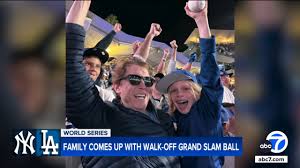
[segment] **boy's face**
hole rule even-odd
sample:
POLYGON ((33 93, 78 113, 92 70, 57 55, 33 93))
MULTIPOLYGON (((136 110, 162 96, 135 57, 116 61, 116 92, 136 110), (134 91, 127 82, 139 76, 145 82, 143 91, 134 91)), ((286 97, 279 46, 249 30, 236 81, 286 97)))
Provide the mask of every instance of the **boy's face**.
POLYGON ((101 60, 100 62, 99 58, 95 57, 88 57, 84 59, 83 62, 84 65, 86 70, 94 82, 95 80, 96 82, 96 80, 100 74, 101 70, 101 60))

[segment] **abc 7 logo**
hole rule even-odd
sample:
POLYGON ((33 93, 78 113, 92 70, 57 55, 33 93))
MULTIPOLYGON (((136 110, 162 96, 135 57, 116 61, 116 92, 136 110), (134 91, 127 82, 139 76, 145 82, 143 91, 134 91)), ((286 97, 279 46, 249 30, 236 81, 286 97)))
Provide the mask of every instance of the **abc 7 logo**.
POLYGON ((267 137, 265 142, 259 146, 261 150, 265 153, 269 152, 276 153, 280 153, 284 151, 287 148, 288 144, 288 139, 286 135, 283 132, 279 131, 274 131, 270 133, 269 133, 267 137))
POLYGON ((265 141, 264 143, 260 144, 259 148, 260 148, 263 153, 269 153, 271 151, 272 145, 269 141, 265 141))

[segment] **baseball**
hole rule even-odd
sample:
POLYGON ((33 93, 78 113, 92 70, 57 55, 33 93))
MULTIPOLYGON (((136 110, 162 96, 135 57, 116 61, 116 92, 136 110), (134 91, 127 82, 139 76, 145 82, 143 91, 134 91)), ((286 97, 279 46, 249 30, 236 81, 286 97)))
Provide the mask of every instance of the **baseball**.
POLYGON ((205 6, 205 0, 189 0, 188 3, 188 8, 193 12, 200 12, 205 6))

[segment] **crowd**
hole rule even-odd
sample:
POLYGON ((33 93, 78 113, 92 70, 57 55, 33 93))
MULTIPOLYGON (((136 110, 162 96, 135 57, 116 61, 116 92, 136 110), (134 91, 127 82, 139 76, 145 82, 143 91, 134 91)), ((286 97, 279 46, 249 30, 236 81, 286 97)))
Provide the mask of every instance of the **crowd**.
POLYGON ((235 48, 235 44, 233 43, 220 43, 216 45, 218 54, 224 55, 226 56, 233 57, 234 55, 235 48))
MULTIPOLYGON (((201 12, 191 12, 187 5, 183 8, 186 13, 197 25, 200 37, 200 45, 202 58, 201 63, 201 72, 196 74, 190 72, 193 63, 198 58, 196 53, 191 54, 188 62, 180 69, 176 69, 176 55, 178 46, 175 40, 169 43, 173 51, 164 48, 164 53, 157 67, 151 67, 147 62, 151 44, 154 38, 160 35, 162 31, 161 25, 153 22, 143 42, 134 42, 133 47, 133 55, 112 59, 115 63, 108 65, 103 64, 110 62, 109 55, 105 50, 111 42, 115 34, 121 31, 122 25, 117 23, 111 32, 92 48, 84 48, 85 31, 83 27, 85 18, 90 6, 91 1, 74 1, 66 19, 67 46, 66 77, 66 125, 70 128, 110 128, 112 136, 212 136, 216 137, 227 136, 233 136, 228 128, 231 120, 235 115, 233 94, 227 87, 228 73, 219 67, 215 59, 217 53, 215 38, 210 31, 207 15, 207 6, 201 12), (169 58, 169 65, 165 64, 169 58)), ((222 167, 227 165, 226 158, 219 156, 187 157, 163 156, 136 156, 134 157, 82 157, 79 163, 84 167, 138 167, 222 167)), ((233 167, 233 162, 231 164, 226 166, 233 167)))

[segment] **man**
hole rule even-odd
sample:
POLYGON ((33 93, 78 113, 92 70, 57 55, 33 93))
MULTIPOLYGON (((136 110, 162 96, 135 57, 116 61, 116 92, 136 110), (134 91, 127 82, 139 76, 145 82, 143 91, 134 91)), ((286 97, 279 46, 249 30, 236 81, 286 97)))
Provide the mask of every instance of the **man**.
POLYGON ((169 107, 167 95, 163 94, 160 92, 155 88, 158 81, 164 77, 164 74, 160 73, 157 73, 155 76, 154 74, 155 82, 152 87, 153 87, 151 100, 155 107, 155 108, 160 110, 164 112, 168 112, 169 111, 169 107))
MULTIPOLYGON (((228 110, 223 106, 221 108, 221 113, 220 111, 221 116, 221 120, 223 129, 223 136, 226 137, 234 137, 234 136, 230 131, 229 133, 229 128, 230 120, 232 116, 228 110)), ((222 168, 235 168, 235 157, 233 156, 224 156, 224 166, 223 164, 222 168)))
POLYGON ((154 85, 152 86, 153 90, 152 91, 152 95, 151 100, 155 107, 156 108, 163 111, 164 112, 168 112, 169 108, 167 96, 161 93, 155 88, 157 83, 160 79, 164 77, 164 72, 163 72, 165 68, 165 64, 167 59, 169 55, 169 49, 167 48, 166 47, 163 51, 163 55, 158 66, 157 65, 156 72, 158 72, 154 75, 155 81, 154 85))
MULTIPOLYGON (((170 136, 174 135, 174 129, 173 124, 169 116, 165 113, 157 111, 149 101, 151 95, 152 87, 154 80, 150 76, 148 64, 143 61, 148 57, 152 40, 162 32, 160 25, 153 23, 144 41, 137 51, 135 56, 125 59, 119 59, 113 70, 112 79, 113 87, 118 97, 111 103, 106 103, 98 95, 98 91, 93 82, 84 70, 84 66, 81 62, 85 32, 83 28, 83 24, 91 2, 89 1, 74 1, 66 20, 67 44, 67 69, 66 92, 67 96, 66 103, 66 114, 68 118, 72 122, 79 128, 110 128, 112 136, 170 136)), ((83 157, 82 160, 83 167, 95 167, 99 168, 114 167, 154 167, 179 167, 179 162, 178 157, 137 157, 83 157)))
POLYGON ((83 58, 83 63, 85 66, 86 71, 88 72, 92 80, 95 81, 97 89, 99 90, 99 94, 101 98, 105 101, 112 101, 115 97, 112 91, 113 90, 108 90, 104 89, 98 85, 96 84, 101 82, 100 81, 103 73, 102 65, 104 65, 107 61, 109 57, 109 55, 105 50, 111 43, 116 33, 120 32, 122 27, 121 24, 117 23, 114 26, 113 30, 108 34, 100 41, 96 44, 96 46, 92 48, 88 48, 84 51, 83 58))
POLYGON ((224 89, 223 96, 222 104, 224 108, 223 109, 221 112, 224 113, 228 113, 223 115, 227 115, 228 119, 228 121, 224 126, 224 131, 225 135, 231 135, 230 131, 236 132, 234 131, 236 131, 233 124, 234 124, 235 120, 234 118, 235 112, 235 98, 233 94, 228 87, 229 87, 230 81, 229 75, 226 71, 224 65, 219 65, 220 73, 220 78, 224 89))
MULTIPOLYGON (((99 96, 104 100, 102 101, 109 101, 111 102, 115 97, 115 96, 112 90, 104 89, 98 85, 96 84, 99 83, 101 76, 102 78, 103 72, 102 65, 106 63, 107 62, 109 58, 109 54, 105 50, 111 43, 116 33, 120 32, 122 27, 120 23, 116 23, 114 26, 113 30, 108 34, 101 40, 92 48, 86 48, 83 55, 83 63, 85 67, 85 69, 88 73, 89 74, 91 79, 95 82, 95 86, 96 86, 99 92, 99 96)), ((73 124, 67 121, 66 122, 66 128, 74 128, 73 124)))
MULTIPOLYGON (((102 76, 103 70, 101 67, 108 59, 109 55, 106 51, 100 48, 90 48, 84 52, 83 58, 83 62, 85 69, 88 73, 89 74, 91 79, 96 83, 96 81, 102 76)), ((99 92, 100 97, 105 101, 112 101, 115 97, 112 91, 113 90, 108 90, 104 89, 98 85, 96 84, 95 85, 99 92)))
MULTIPOLYGON (((121 31, 122 27, 120 23, 116 23, 113 28, 113 30, 109 33, 92 48, 86 48, 83 55, 83 64, 91 79, 94 81, 95 85, 99 92, 99 96, 104 100, 102 101, 108 101, 110 102, 116 97, 111 89, 104 89, 104 87, 100 87, 104 84, 102 83, 101 85, 101 79, 104 73, 104 69, 101 67, 108 61, 109 57, 109 53, 105 51, 111 43, 113 39, 113 38, 116 34, 117 33, 121 31)), ((68 157, 66 160, 66 167, 79 167, 77 166, 82 164, 79 157, 68 157)), ((76 128, 77 126, 75 125, 67 119, 66 120, 65 124, 66 128, 76 128)))

